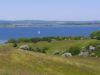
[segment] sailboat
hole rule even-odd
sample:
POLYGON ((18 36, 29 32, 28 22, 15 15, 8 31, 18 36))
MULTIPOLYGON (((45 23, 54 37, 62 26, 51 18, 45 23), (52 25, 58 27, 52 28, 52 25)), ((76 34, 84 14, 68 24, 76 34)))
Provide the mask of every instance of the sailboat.
POLYGON ((39 32, 38 30, 38 34, 41 34, 40 30, 39 32))

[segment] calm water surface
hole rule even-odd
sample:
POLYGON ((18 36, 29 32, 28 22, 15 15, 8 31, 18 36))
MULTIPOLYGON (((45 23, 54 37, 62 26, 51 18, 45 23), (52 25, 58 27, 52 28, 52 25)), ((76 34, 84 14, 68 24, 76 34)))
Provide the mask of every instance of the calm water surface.
POLYGON ((52 36, 89 36, 90 33, 94 31, 100 30, 100 26, 69 26, 65 27, 48 27, 34 28, 35 27, 31 28, 33 27, 29 28, 0 28, 0 40, 1 42, 5 40, 7 40, 11 38, 15 38, 26 37, 28 38, 33 37, 37 37, 52 36))

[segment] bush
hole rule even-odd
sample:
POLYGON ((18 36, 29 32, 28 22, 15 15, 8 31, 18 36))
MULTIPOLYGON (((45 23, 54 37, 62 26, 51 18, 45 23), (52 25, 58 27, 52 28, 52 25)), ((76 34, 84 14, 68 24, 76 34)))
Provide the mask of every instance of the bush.
POLYGON ((31 42, 31 39, 29 38, 20 38, 16 40, 19 42, 31 42))
POLYGON ((13 43, 13 47, 17 47, 17 43, 13 43))
POLYGON ((45 52, 49 49, 46 47, 42 47, 44 48, 35 47, 37 48, 32 49, 32 51, 43 53, 47 53, 45 52))
POLYGON ((80 52, 81 48, 77 46, 72 46, 74 47, 70 47, 68 51, 70 53, 73 55, 78 55, 80 52))
POLYGON ((89 46, 94 46, 95 47, 99 45, 100 45, 100 42, 92 42, 94 43, 89 43, 86 47, 86 49, 89 49, 89 46))
POLYGON ((95 53, 96 56, 100 57, 100 50, 96 50, 95 53))
POLYGON ((90 36, 93 40, 94 39, 100 40, 100 31, 97 31, 92 33, 91 32, 90 36))

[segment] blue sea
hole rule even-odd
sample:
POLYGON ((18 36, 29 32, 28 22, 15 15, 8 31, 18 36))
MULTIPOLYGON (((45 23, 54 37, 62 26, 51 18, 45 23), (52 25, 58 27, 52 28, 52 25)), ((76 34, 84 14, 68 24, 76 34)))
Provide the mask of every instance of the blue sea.
POLYGON ((89 25, 85 26, 73 25, 73 26, 59 27, 22 27, 24 28, 21 27, 17 28, 19 27, 15 28, 9 28, 11 27, 7 28, 0 28, 0 42, 2 42, 11 38, 20 38, 24 37, 27 38, 36 37, 40 37, 55 36, 89 36, 92 32, 100 30, 100 26, 87 26, 89 25))

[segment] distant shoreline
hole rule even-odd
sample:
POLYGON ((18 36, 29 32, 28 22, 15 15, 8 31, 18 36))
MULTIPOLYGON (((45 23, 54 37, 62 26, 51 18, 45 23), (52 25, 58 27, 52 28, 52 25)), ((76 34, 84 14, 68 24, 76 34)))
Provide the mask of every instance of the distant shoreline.
POLYGON ((0 28, 28 28, 32 27, 35 28, 39 28, 43 27, 45 28, 48 27, 46 28, 51 27, 100 27, 100 25, 60 25, 48 26, 23 26, 19 25, 21 26, 0 26, 0 28))
POLYGON ((100 21, 52 21, 38 20, 20 20, 12 21, 0 20, 0 27, 61 27, 70 26, 68 25, 73 26, 100 26, 100 21))

